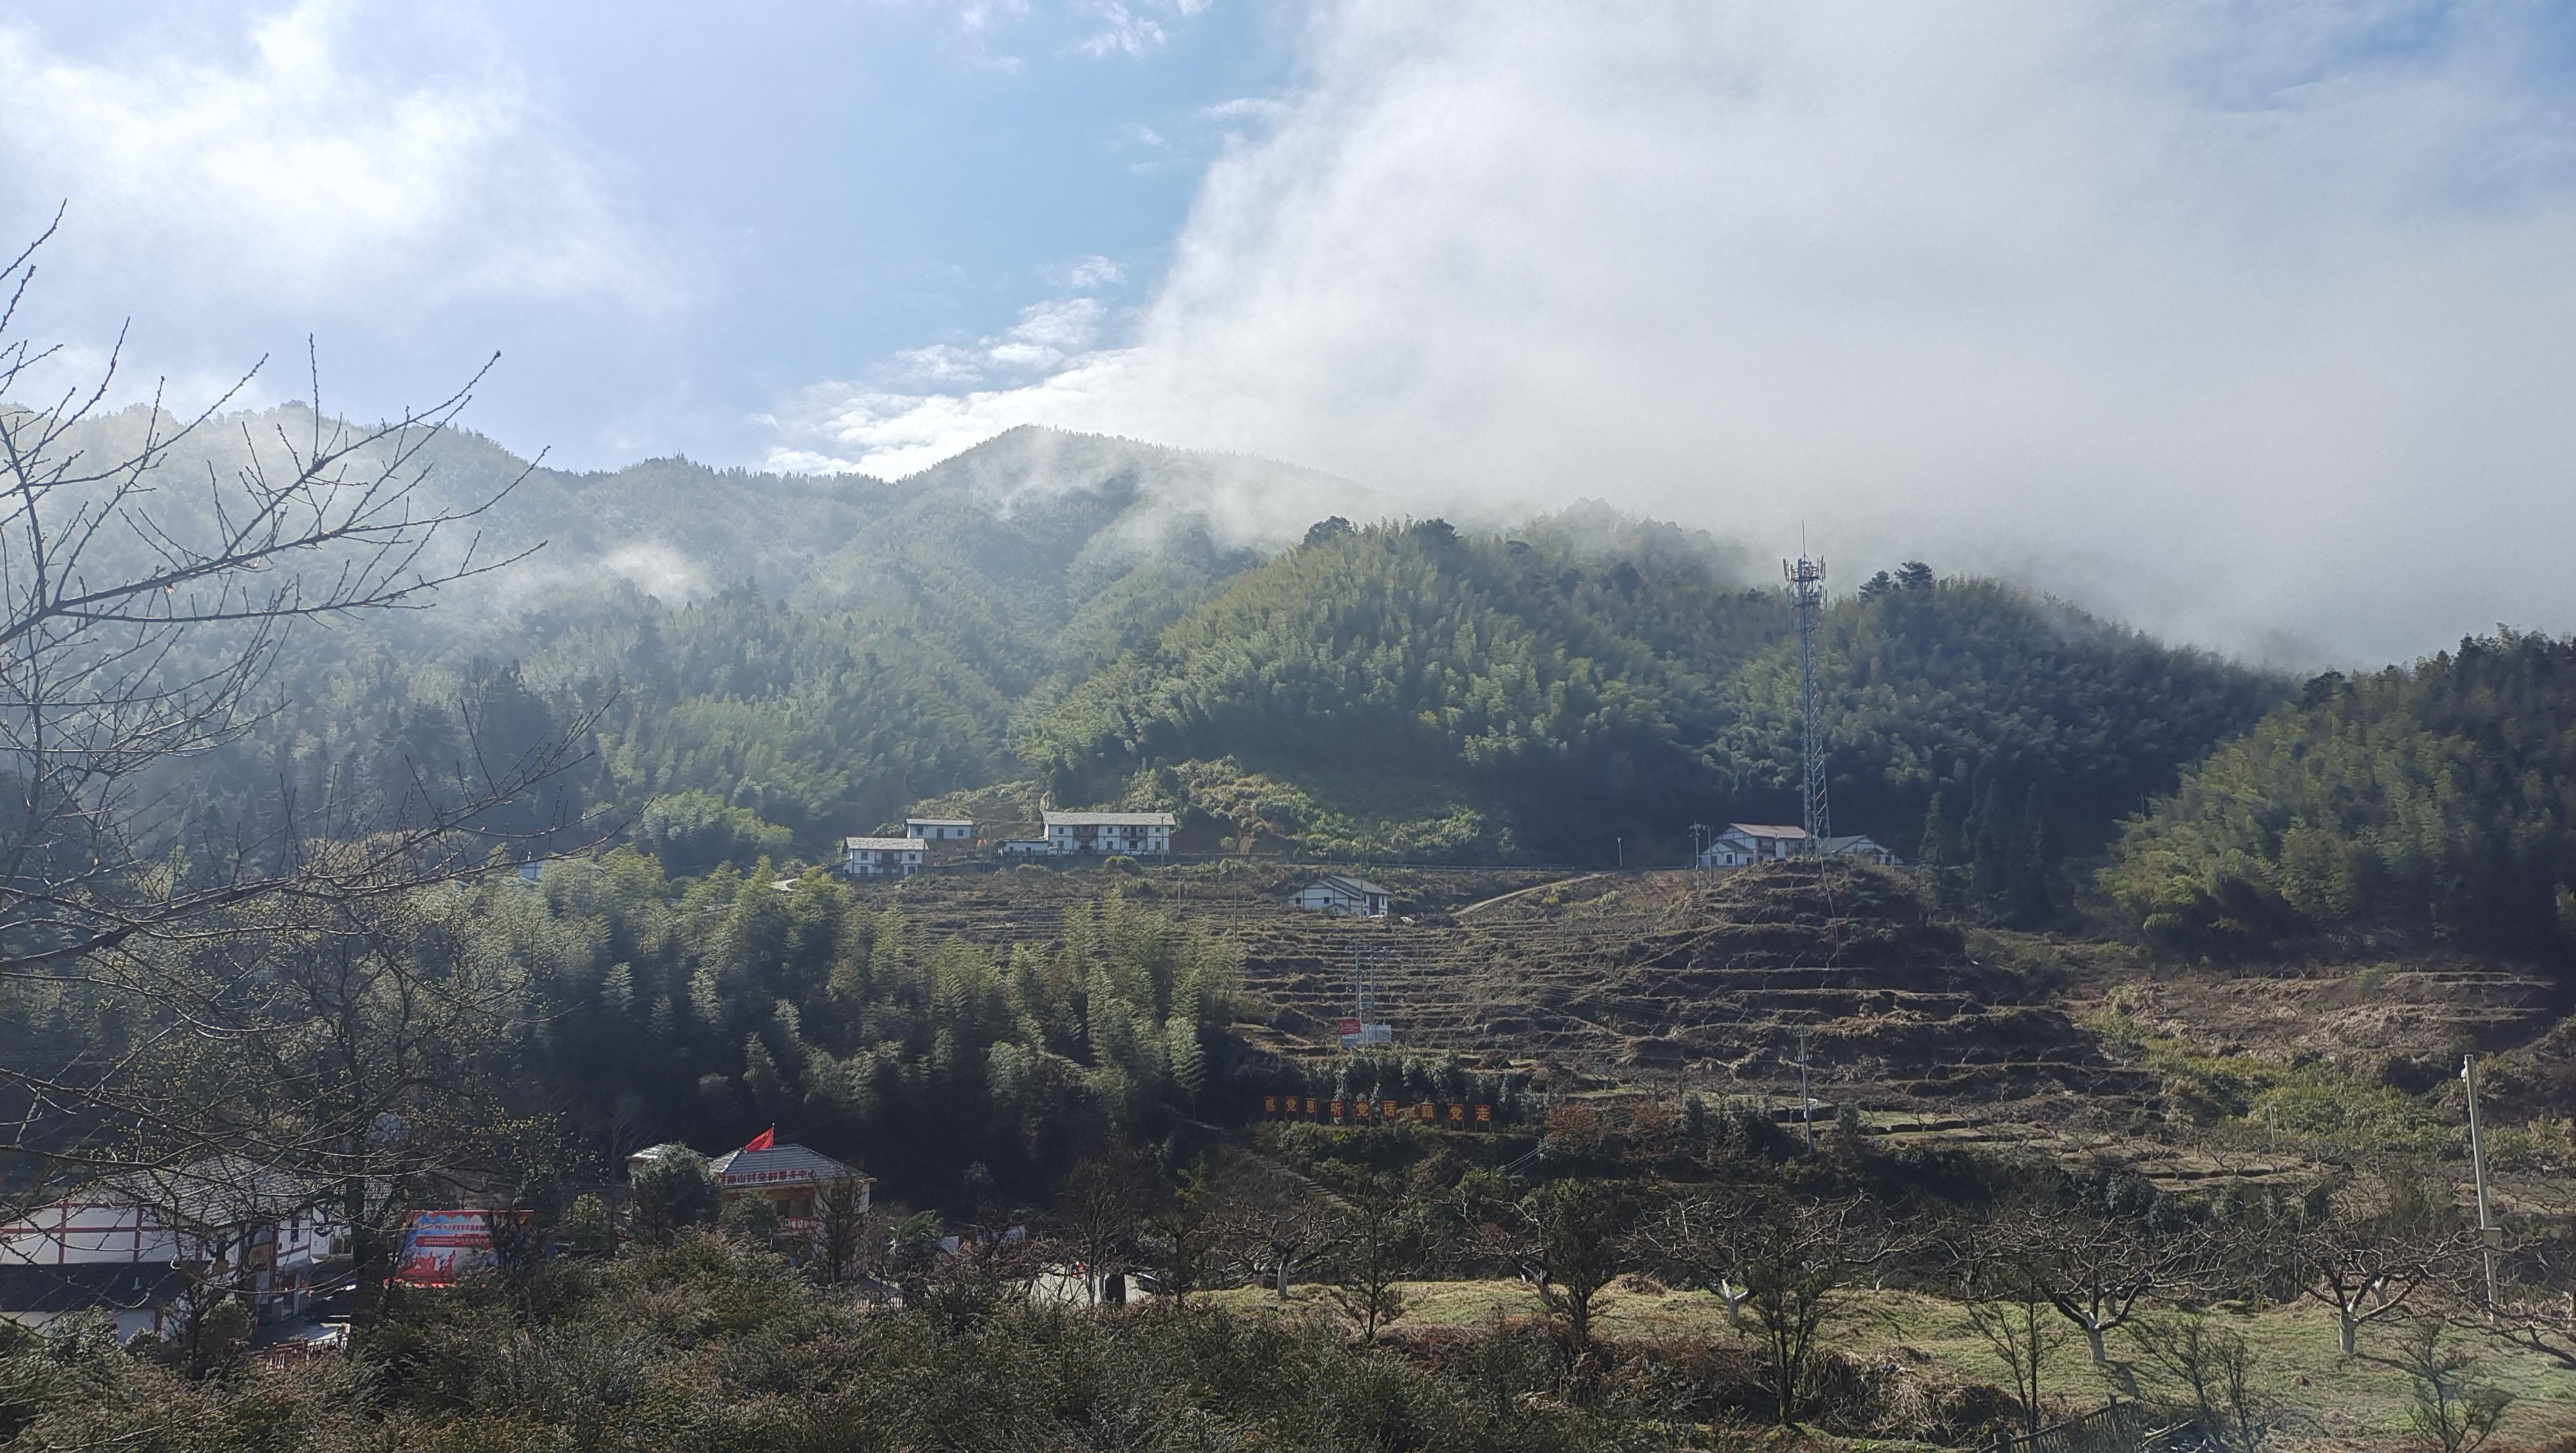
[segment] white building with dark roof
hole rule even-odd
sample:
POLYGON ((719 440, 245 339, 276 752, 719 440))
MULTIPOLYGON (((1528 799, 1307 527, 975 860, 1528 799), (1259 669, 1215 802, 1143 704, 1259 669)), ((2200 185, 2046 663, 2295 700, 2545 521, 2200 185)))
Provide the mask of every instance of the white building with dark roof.
POLYGON ((0 1222, 0 1319, 35 1328, 73 1311, 95 1308, 111 1316, 122 1339, 146 1330, 171 1331, 184 1293, 200 1286, 246 1298, 260 1321, 301 1312, 313 1291, 317 1265, 336 1254, 343 1227, 327 1210, 321 1189, 249 1161, 219 1158, 184 1166, 144 1168, 101 1179, 54 1201, 0 1222))
POLYGON ((1368 880, 1346 875, 1329 875, 1291 894, 1291 903, 1298 908, 1342 916, 1385 917, 1393 898, 1389 890, 1368 880))
POLYGON ((1822 839, 1822 855, 1826 857, 1849 857, 1889 867, 1904 866, 1904 860, 1893 851, 1866 835, 1835 835, 1822 839))
POLYGON ((852 877, 909 876, 921 871, 926 851, 925 840, 914 837, 867 837, 854 836, 843 839, 844 856, 842 871, 852 877))
POLYGON ((1790 825, 1730 823, 1718 831, 1700 855, 1699 865, 1705 867, 1743 866, 1758 862, 1783 860, 1806 854, 1810 848, 1810 840, 1802 827, 1790 825))
POLYGON ((1056 854, 1123 854, 1135 856, 1168 856, 1177 818, 1167 812, 1070 812, 1048 811, 1043 813, 1046 839, 1056 854))
POLYGON ((1902 858, 1866 834, 1828 836, 1820 841, 1811 839, 1801 826, 1731 823, 1719 831, 1697 859, 1701 867, 1729 867, 1815 855, 1854 858, 1887 866, 1903 866, 1902 858))
POLYGON ((975 822, 971 819, 911 817, 905 821, 906 835, 911 838, 929 841, 971 841, 975 834, 975 822))

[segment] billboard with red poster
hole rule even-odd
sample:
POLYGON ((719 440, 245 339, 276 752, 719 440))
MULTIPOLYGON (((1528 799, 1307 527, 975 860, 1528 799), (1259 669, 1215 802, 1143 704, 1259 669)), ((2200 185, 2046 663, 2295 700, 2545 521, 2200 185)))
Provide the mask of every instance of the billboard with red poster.
POLYGON ((451 1286, 472 1272, 490 1269, 495 1263, 493 1232, 495 1217, 512 1216, 523 1229, 533 1220, 530 1211, 439 1210, 413 1212, 407 1217, 402 1234, 394 1279, 398 1285, 417 1288, 451 1286))

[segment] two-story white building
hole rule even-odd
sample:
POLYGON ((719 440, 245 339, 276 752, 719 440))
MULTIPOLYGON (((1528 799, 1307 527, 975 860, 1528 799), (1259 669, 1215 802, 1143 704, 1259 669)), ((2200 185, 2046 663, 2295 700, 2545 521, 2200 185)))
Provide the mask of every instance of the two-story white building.
POLYGON ((844 839, 843 873, 851 877, 910 876, 921 871, 926 851, 925 840, 915 837, 873 837, 851 836, 844 839))
POLYGON ((0 1223, 0 1319, 35 1328, 75 1312, 97 1310, 111 1317, 121 1341, 145 1331, 175 1331, 195 1291, 242 1295, 261 1321, 298 1315, 310 1304, 318 1264, 337 1254, 344 1230, 314 1189, 246 1162, 214 1161, 188 1167, 144 1169, 98 1180, 81 1190, 0 1223))
POLYGON ((1122 854, 1134 856, 1161 856, 1170 854, 1175 815, 1163 812, 1068 812, 1048 811, 1043 814, 1046 838, 1054 854, 1122 854))
POLYGON ((1789 825, 1730 823, 1718 831, 1699 857, 1699 865, 1705 867, 1742 866, 1757 862, 1782 860, 1806 854, 1811 843, 1802 827, 1789 825))
POLYGON ((971 841, 976 833, 973 819, 955 819, 912 817, 906 819, 905 828, 907 837, 934 842, 971 841))
POLYGON ((1719 831, 1697 859, 1701 867, 1729 867, 1808 856, 1849 857, 1888 866, 1903 866, 1901 857, 1865 834, 1830 836, 1819 841, 1810 838, 1801 826, 1731 823, 1719 831))

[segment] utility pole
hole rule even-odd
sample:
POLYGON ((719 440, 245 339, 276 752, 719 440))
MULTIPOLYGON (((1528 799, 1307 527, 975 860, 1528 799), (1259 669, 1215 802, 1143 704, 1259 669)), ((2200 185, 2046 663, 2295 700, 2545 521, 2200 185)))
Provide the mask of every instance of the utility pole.
POLYGON ((1812 1153, 1814 1148, 1812 1121, 1813 1098, 1810 1091, 1808 1052, 1809 1030, 1804 1025, 1797 1028, 1800 1080, 1801 1111, 1804 1147, 1807 1153, 1812 1153))
POLYGON ((2467 1087, 2467 1112, 2475 1189, 2477 1217, 2483 1264, 2487 1309, 2492 1316, 2496 1305, 2495 1254, 2502 1236, 2491 1218, 2486 1162, 2483 1153, 2476 1056, 2464 1055, 2461 1076, 2467 1087))
POLYGON ((1697 867, 1706 867, 1705 856, 1707 848, 1707 839, 1712 830, 1708 824, 1695 822, 1689 825, 1692 834, 1693 850, 1692 866, 1697 867))
POLYGON ((1802 733, 1802 823, 1812 853, 1821 854, 1830 829, 1824 739, 1817 678, 1817 630, 1825 596, 1826 565, 1822 560, 1812 560, 1803 555, 1794 562, 1784 562, 1784 576, 1789 584, 1799 638, 1802 733))

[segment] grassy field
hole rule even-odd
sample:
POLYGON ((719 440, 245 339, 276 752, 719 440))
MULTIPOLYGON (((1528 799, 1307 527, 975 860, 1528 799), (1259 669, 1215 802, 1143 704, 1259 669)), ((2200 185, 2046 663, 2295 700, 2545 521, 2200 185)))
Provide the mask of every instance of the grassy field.
MULTIPOLYGON (((2407 1443, 2411 1384, 2394 1362, 2396 1331, 2365 1328, 2358 1359, 2341 1355, 2331 1314, 2321 1306, 2302 1302, 2249 1315, 2213 1314, 2256 1347, 2262 1388, 2302 1414, 2300 1425, 2280 1446, 2307 1449, 2400 1447, 2407 1443)), ((1854 1293, 1829 1336, 1829 1344, 1855 1358, 1891 1358, 1935 1381, 2005 1383, 2008 1375, 1948 1302, 1905 1292, 1854 1293)), ((2521 1449, 2576 1435, 2576 1376, 2539 1357, 2480 1340, 2483 1379, 2517 1395, 2491 1448, 2521 1449)), ((1711 1296, 1640 1289, 1614 1289, 1602 1298, 1602 1335, 1612 1338, 1723 1338, 1729 1335, 1722 1306, 1711 1296)), ((1409 1283, 1405 1326, 1482 1326, 1496 1318, 1535 1315, 1536 1299, 1516 1282, 1482 1281, 1409 1283)), ((2071 1408, 2098 1407, 2113 1389, 2112 1370, 2093 1367, 2072 1328, 2048 1367, 2047 1389, 2071 1408)), ((1268 1292, 1240 1288, 1216 1296, 1241 1308, 1279 1305, 1268 1292)), ((1294 1291, 1287 1308, 1305 1314, 1324 1301, 1320 1289, 1294 1291)), ((2114 1359, 2131 1349, 2114 1339, 2114 1359)))

